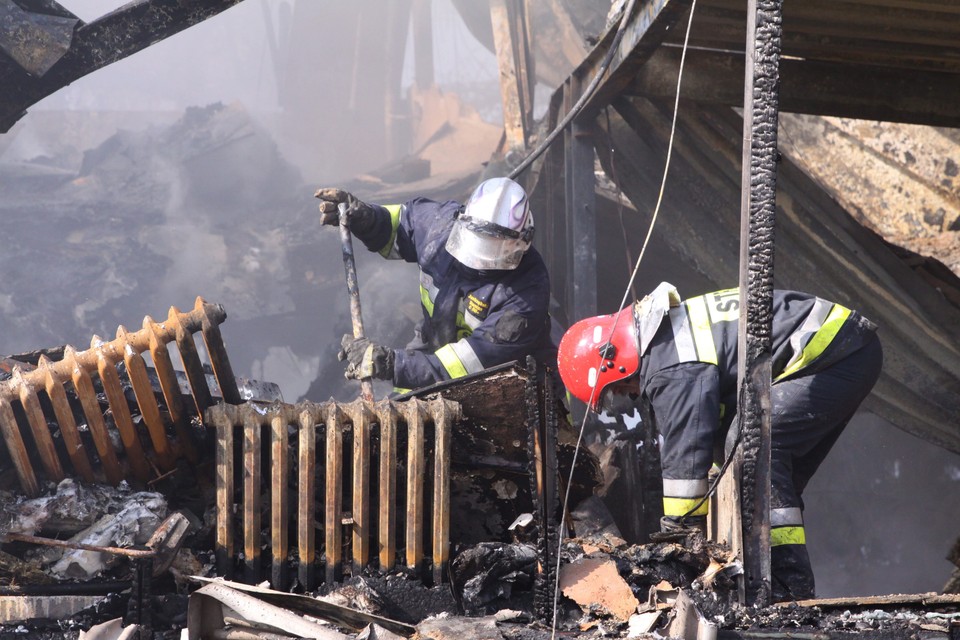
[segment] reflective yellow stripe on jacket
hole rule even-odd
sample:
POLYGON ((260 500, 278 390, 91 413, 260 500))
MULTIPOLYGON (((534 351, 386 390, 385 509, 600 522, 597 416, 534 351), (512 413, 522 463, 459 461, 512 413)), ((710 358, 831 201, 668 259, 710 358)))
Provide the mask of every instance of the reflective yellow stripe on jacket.
POLYGON ((451 379, 462 377, 482 370, 483 366, 473 349, 465 338, 457 342, 445 345, 439 349, 435 353, 451 379))
POLYGON ((710 322, 703 296, 687 300, 681 306, 671 310, 670 315, 676 349, 679 362, 703 362, 713 364, 718 364, 716 349, 710 322))
POLYGON ((790 340, 794 355, 792 359, 774 381, 782 379, 804 368, 824 352, 836 336, 851 312, 848 308, 817 298, 813 309, 799 329, 791 336, 790 340))
POLYGON ((402 205, 397 204, 395 205, 384 205, 384 208, 389 212, 391 221, 391 234, 389 240, 385 246, 381 248, 379 252, 384 258, 391 259, 401 259, 396 244, 396 239, 400 221, 402 205))
POLYGON ((425 272, 421 270, 419 278, 420 299, 423 306, 427 312, 428 316, 433 317, 434 303, 439 291, 435 285, 431 276, 425 272))

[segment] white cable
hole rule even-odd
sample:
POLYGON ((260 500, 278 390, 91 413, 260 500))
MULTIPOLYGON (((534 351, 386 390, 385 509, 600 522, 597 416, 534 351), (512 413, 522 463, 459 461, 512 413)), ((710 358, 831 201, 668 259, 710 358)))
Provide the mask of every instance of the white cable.
MULTIPOLYGON (((678 72, 676 91, 666 158, 657 200, 645 239, 626 287, 607 342, 612 341, 619 319, 619 311, 623 310, 634 282, 657 220, 662 202, 672 156, 683 72, 696 1, 692 0, 678 72)), ((564 535, 566 513, 577 459, 581 447, 587 419, 591 411, 597 391, 597 385, 594 385, 583 418, 575 447, 564 497, 561 507, 561 518, 558 535, 551 639, 555 640, 557 623, 557 608, 559 600, 559 593, 561 548, 564 535)), ((602 355, 599 363, 602 364, 602 355)), ((625 13, 623 20, 627 18, 625 13)))

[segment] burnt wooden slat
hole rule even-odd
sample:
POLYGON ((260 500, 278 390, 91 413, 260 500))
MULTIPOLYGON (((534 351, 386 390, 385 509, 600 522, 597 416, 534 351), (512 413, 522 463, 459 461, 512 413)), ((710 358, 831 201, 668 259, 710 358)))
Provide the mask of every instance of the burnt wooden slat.
POLYGON ((325 461, 326 465, 325 502, 325 581, 328 585, 339 580, 342 562, 342 530, 343 472, 343 432, 345 416, 337 403, 330 403, 326 417, 326 442, 325 461))
POLYGON ((248 579, 255 581, 259 579, 261 567, 261 490, 262 477, 261 452, 261 425, 259 416, 248 409, 243 418, 243 532, 244 572, 248 579))
POLYGON ((58 482, 65 477, 50 431, 40 405, 36 390, 23 380, 19 369, 15 369, 13 379, 19 390, 20 402, 28 421, 42 463, 48 475, 53 479, 58 482))
MULTIPOLYGON (((108 400, 113 419, 119 431, 126 456, 135 476, 143 482, 147 482, 152 478, 153 474, 132 420, 132 416, 123 391, 113 355, 105 349, 93 346, 98 349, 98 372, 103 389, 108 400)), ((99 342, 99 338, 94 337, 94 343, 99 342)))
POLYGON ((50 362, 45 356, 41 356, 37 368, 46 372, 45 383, 45 389, 60 428, 63 438, 63 442, 74 469, 84 481, 91 483, 95 481, 91 463, 84 444, 80 436, 73 413, 63 385, 65 381, 50 367, 50 362))
MULTIPOLYGON (((638 0, 632 16, 628 17, 622 40, 612 57, 608 68, 592 97, 584 104, 584 116, 594 115, 624 88, 652 51, 660 45, 671 31, 683 31, 673 29, 680 16, 687 12, 691 2, 684 0, 638 0)), ((598 44, 571 75, 586 86, 599 74, 603 60, 615 37, 620 24, 613 24, 606 31, 598 44)))
POLYGON ((433 417, 435 432, 433 486, 432 568, 434 585, 444 581, 450 554, 450 469, 453 423, 457 420, 456 405, 439 397, 431 403, 431 413, 433 417))
MULTIPOLYGON (((143 358, 128 340, 124 347, 124 362, 143 420, 147 427, 151 443, 161 469, 166 470, 172 469, 174 465, 174 453, 167 437, 164 424, 143 358)), ((121 326, 118 331, 117 336, 118 340, 126 340, 128 336, 125 328, 121 326)))
POLYGON ((490 11, 497 61, 499 67, 504 126, 507 148, 525 150, 532 121, 532 99, 529 44, 526 39, 526 17, 524 3, 518 0, 490 0, 490 11))
POLYGON ((149 333, 149 350, 171 421, 174 425, 181 448, 189 461, 195 463, 199 460, 196 449, 193 445, 188 432, 188 417, 183 402, 179 382, 169 352, 167 344, 160 329, 160 325, 149 316, 145 316, 142 327, 149 333))
MULTIPOLYGON (((567 293, 568 307, 576 318, 590 317, 597 314, 596 245, 597 237, 596 218, 594 156, 593 142, 590 136, 590 122, 575 118, 564 134, 564 196, 568 254, 571 258, 572 277, 567 280, 567 293)), ((569 112, 580 96, 583 90, 577 77, 571 75, 564 89, 564 110, 569 112)))
POLYGON ((68 346, 64 353, 64 360, 70 364, 72 369, 72 381, 82 408, 107 480, 114 485, 118 485, 123 479, 123 471, 118 460, 108 433, 90 374, 78 362, 73 348, 68 346))
POLYGON ((217 436, 215 453, 216 475, 216 556, 218 574, 230 578, 233 574, 232 568, 234 553, 233 503, 234 497, 234 426, 232 420, 222 419, 215 422, 217 436))
POLYGON ((197 414, 202 417, 206 409, 213 404, 210 390, 206 380, 202 364, 198 354, 193 335, 181 320, 180 311, 175 307, 171 307, 168 316, 167 323, 175 329, 176 343, 196 406, 197 414))
POLYGON ((298 543, 298 579, 305 589, 313 589, 316 584, 316 543, 315 539, 316 499, 316 423, 319 418, 312 411, 305 409, 299 413, 298 455, 297 537, 298 543))
POLYGON ((9 402, 0 395, 0 430, 17 473, 22 488, 29 497, 37 497, 40 493, 39 485, 24 442, 15 418, 14 412, 9 402))
POLYGON ((201 327, 201 333, 211 365, 224 401, 230 404, 238 404, 242 402, 234 373, 224 344, 219 326, 220 319, 218 313, 219 309, 205 302, 202 297, 197 297, 195 304, 194 311, 202 314, 201 327))
POLYGON ((271 551, 271 585, 277 589, 285 589, 287 585, 286 567, 289 548, 289 499, 288 479, 290 467, 287 432, 288 421, 281 411, 270 418, 271 438, 271 500, 270 523, 271 551))
MULTIPOLYGON (((856 64, 934 72, 960 72, 960 46, 950 46, 951 36, 949 32, 937 35, 917 33, 912 34, 913 40, 868 30, 860 31, 802 23, 795 28, 785 28, 782 41, 782 55, 808 61, 827 61, 845 64, 856 64)), ((710 20, 698 22, 696 16, 690 39, 690 47, 743 53, 744 19, 731 14, 714 17, 710 20)), ((682 46, 684 33, 673 32, 667 43, 675 47, 682 46)))
POLYGON ((397 456, 397 414, 392 402, 385 400, 377 404, 377 409, 380 431, 379 486, 379 516, 378 520, 379 562, 380 570, 391 570, 396 564, 397 480, 396 476, 397 456))
POLYGON ((421 572, 424 558, 424 491, 425 455, 424 448, 425 434, 423 408, 420 401, 414 400, 407 402, 404 411, 407 425, 407 467, 406 490, 407 499, 406 512, 405 550, 407 567, 417 573, 421 572))
POLYGON ((359 575, 362 569, 369 563, 371 534, 370 525, 370 469, 371 425, 372 411, 365 400, 358 400, 350 405, 349 410, 353 428, 353 467, 352 516, 353 520, 352 531, 352 555, 354 575, 359 575))

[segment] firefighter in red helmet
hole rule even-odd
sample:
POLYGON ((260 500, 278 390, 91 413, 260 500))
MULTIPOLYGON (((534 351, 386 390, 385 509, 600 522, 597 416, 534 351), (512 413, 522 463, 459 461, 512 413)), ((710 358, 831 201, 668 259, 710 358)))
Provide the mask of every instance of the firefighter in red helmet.
MULTIPOLYGON (((641 301, 615 314, 584 319, 570 327, 560 342, 558 358, 559 370, 568 391, 597 411, 614 393, 627 391, 637 396, 644 420, 650 420, 662 438, 663 506, 662 531, 690 528, 706 529, 708 474, 728 435, 735 434, 737 409, 739 290, 729 289, 682 300, 674 287, 664 282, 641 301)), ((875 325, 857 312, 811 294, 777 290, 773 296, 771 418, 771 566, 773 601, 814 598, 814 578, 805 544, 802 491, 880 375, 883 357, 875 325)))

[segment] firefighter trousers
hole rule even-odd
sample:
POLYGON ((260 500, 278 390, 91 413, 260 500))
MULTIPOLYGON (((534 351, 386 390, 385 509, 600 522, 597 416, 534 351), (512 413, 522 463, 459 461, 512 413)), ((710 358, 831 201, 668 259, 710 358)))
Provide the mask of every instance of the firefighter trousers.
POLYGON ((804 489, 878 379, 882 365, 883 353, 879 339, 875 336, 860 349, 823 370, 779 382, 771 387, 771 565, 774 601, 814 598, 814 577, 806 547, 802 517, 804 489))

